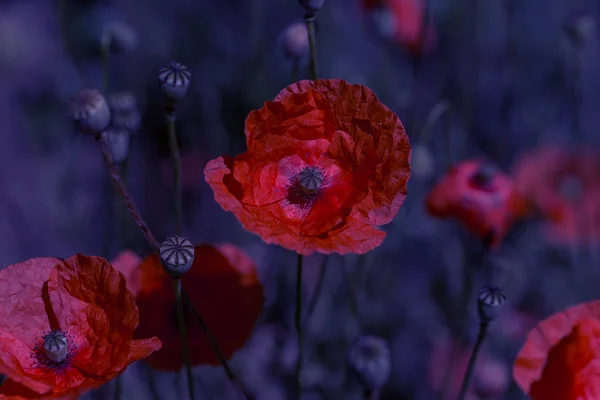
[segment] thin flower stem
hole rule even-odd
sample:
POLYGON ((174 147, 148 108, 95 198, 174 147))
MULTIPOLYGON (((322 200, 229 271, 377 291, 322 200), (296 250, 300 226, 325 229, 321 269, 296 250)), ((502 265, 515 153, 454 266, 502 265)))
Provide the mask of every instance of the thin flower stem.
POLYGON ((182 289, 182 284, 180 279, 174 279, 173 282, 174 288, 176 295, 176 299, 177 317, 180 334, 182 349, 183 361, 185 366, 187 377, 188 390, 190 398, 192 400, 194 399, 194 390, 193 379, 190 360, 190 355, 188 347, 187 331, 185 322, 184 313, 182 289))
POLYGON ((297 82, 299 79, 299 62, 298 60, 294 60, 292 61, 291 70, 291 75, 293 83, 297 82))
POLYGON ((298 353, 298 359, 296 365, 295 375, 296 389, 296 398, 299 400, 301 397, 301 390, 302 392, 300 372, 302 368, 303 356, 303 342, 301 316, 302 318, 302 281, 303 259, 303 255, 298 253, 297 260, 296 289, 295 325, 297 335, 298 353))
POLYGON ((305 16, 305 20, 308 32, 309 43, 310 53, 310 62, 311 76, 312 80, 318 80, 318 68, 316 48, 316 34, 315 25, 316 15, 307 13, 305 16))
POLYGON ((109 92, 110 86, 110 50, 108 46, 101 46, 102 79, 102 90, 105 94, 109 92))
POLYGON ((349 301, 352 314, 354 318, 357 322, 360 322, 360 316, 358 308, 358 304, 356 298, 352 283, 351 284, 350 279, 346 264, 345 259, 342 259, 342 272, 349 296, 349 301))
POLYGON ((305 320, 305 325, 308 323, 312 315, 320 297, 325 280, 325 276, 328 268, 327 267, 329 256, 327 255, 324 259, 320 266, 320 270, 314 290, 311 298, 308 304, 307 309, 305 320))
POLYGON ((134 201, 128 192, 124 184, 121 176, 114 162, 107 139, 106 135, 102 134, 97 139, 101 146, 103 157, 110 174, 113 182, 118 192, 122 198, 134 221, 141 231, 150 245, 156 253, 159 253, 160 244, 155 238, 151 231, 138 211, 134 201))
POLYGON ((229 365, 228 362, 220 348, 216 339, 208 327, 202 316, 185 291, 184 290, 183 295, 185 303, 189 308, 191 310, 202 329, 225 371, 228 378, 246 399, 251 399, 251 396, 247 393, 238 380, 229 365))
MULTIPOLYGON (((159 255, 159 249, 160 245, 157 241, 138 211, 132 198, 129 194, 114 163, 107 140, 104 134, 97 138, 101 146, 105 163, 110 172, 113 182, 117 188, 134 221, 144 235, 146 239, 153 249, 159 255)), ((213 349, 219 358, 230 380, 237 386, 239 386, 220 349, 214 337, 204 322, 199 312, 191 302, 185 290, 182 287, 182 294, 188 304, 196 316, 209 340, 213 349)), ((251 397, 246 395, 247 399, 251 397)))
POLYGON ((122 387, 121 376, 123 375, 118 375, 115 379, 115 385, 113 397, 114 400, 119 400, 121 399, 122 387))
POLYGON ((176 231, 177 235, 181 235, 183 222, 182 199, 181 165, 179 147, 177 142, 177 138, 175 125, 176 117, 173 109, 166 108, 165 112, 167 123, 169 144, 173 166, 173 170, 174 204, 176 216, 176 231))
POLYGON ((483 342, 486 338, 489 322, 485 321, 481 321, 480 324, 479 333, 470 358, 467 369, 464 376, 459 394, 457 400, 464 400, 467 391, 472 377, 475 364, 480 350, 483 342))

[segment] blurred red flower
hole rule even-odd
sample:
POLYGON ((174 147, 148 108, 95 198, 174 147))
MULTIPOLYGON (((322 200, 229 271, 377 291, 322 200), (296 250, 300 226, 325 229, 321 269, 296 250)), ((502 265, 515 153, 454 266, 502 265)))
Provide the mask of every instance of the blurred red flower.
POLYGON ((582 242, 586 239, 598 241, 600 236, 600 160, 591 150, 575 149, 567 149, 556 146, 546 145, 536 149, 520 158, 513 171, 515 186, 543 217, 547 218, 549 223, 547 229, 550 239, 556 242, 576 244, 582 242))
POLYGON ((350 84, 340 79, 302 81, 289 86, 280 92, 273 102, 267 102, 263 108, 250 113, 246 121, 247 151, 236 157, 220 157, 209 162, 205 169, 206 179, 214 191, 216 200, 225 210, 233 212, 246 229, 257 234, 268 243, 274 243, 306 255, 316 251, 324 253, 366 253, 382 243, 385 233, 374 226, 390 223, 402 204, 407 192, 406 186, 410 175, 410 142, 401 123, 395 114, 378 101, 374 93, 366 86, 350 84))
POLYGON ((84 391, 97 387, 116 377, 131 363, 147 356, 160 348, 160 342, 156 337, 142 340, 132 340, 134 330, 138 322, 138 313, 132 293, 125 288, 125 279, 102 258, 76 255, 68 259, 38 258, 10 266, 0 272, 0 354, 0 373, 7 375, 8 379, 0 388, 0 399, 75 398, 84 391))
POLYGON ((483 239, 489 240, 489 245, 494 246, 499 244, 511 227, 514 222, 526 214, 527 210, 524 200, 515 190, 511 180, 508 176, 480 160, 470 160, 462 162, 451 168, 448 172, 434 187, 426 198, 426 208, 430 215, 441 218, 452 217, 456 218, 476 235, 483 239))
MULTIPOLYGON (((248 340, 261 313, 264 301, 263 287, 257 277, 255 264, 242 250, 230 244, 196 246, 195 251, 194 262, 189 272, 182 277, 182 283, 194 305, 198 310, 217 341, 226 358, 230 358, 248 340)), ((140 312, 140 323, 135 336, 143 336, 148 332, 152 332, 160 338, 163 344, 162 349, 144 360, 153 367, 161 370, 178 371, 183 365, 180 336, 177 323, 175 297, 171 278, 163 272, 158 256, 154 254, 144 259, 132 276, 139 288, 136 299, 140 312)), ((188 328, 188 340, 192 365, 208 364, 219 365, 219 361, 205 335, 193 317, 191 310, 186 310, 186 324, 188 328)))
POLYGON ((594 400, 600 398, 600 328, 600 301, 594 301, 575 306, 549 317, 530 332, 526 342, 520 351, 513 367, 513 376, 518 385, 535 400, 559 399, 563 400, 594 400))
POLYGON ((425 20, 425 2, 422 0, 362 0, 363 8, 367 11, 380 35, 385 39, 393 41, 405 47, 413 53, 417 53, 430 50, 433 47, 435 39, 435 32, 431 17, 427 24, 427 30, 424 34, 422 31, 425 20))

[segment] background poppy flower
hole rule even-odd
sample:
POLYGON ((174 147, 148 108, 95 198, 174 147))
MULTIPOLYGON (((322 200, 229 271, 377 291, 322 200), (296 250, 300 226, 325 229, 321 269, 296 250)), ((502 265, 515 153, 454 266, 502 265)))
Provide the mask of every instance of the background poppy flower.
POLYGON ((600 301, 593 301, 575 306, 553 315, 543 321, 529 333, 527 340, 518 355, 513 367, 513 377, 523 391, 530 394, 533 399, 542 399, 557 398, 569 400, 598 398, 600 386, 598 360, 600 360, 600 348, 598 344, 600 337, 600 301))
POLYGON ((435 32, 433 26, 432 21, 428 21, 427 32, 423 35, 422 31, 424 21, 425 5, 423 0, 362 0, 363 7, 369 14, 378 32, 384 39, 393 41, 405 47, 412 52, 416 53, 424 51, 430 50, 434 43, 435 32))
POLYGON ((220 157, 209 162, 205 169, 206 179, 215 193, 215 199, 225 210, 233 212, 246 229, 257 234, 268 243, 274 243, 306 255, 313 252, 364 253, 381 244, 386 234, 373 226, 389 223, 400 209, 407 192, 406 186, 410 175, 410 142, 398 117, 380 102, 369 88, 361 85, 352 85, 340 79, 302 81, 289 86, 280 92, 273 102, 267 102, 264 107, 249 114, 246 120, 247 151, 236 157, 220 157))
POLYGON ((8 376, 9 381, 0 387, 0 395, 17 396, 24 398, 40 398, 79 394, 88 389, 97 387, 117 376, 131 363, 146 356, 160 348, 160 341, 156 338, 132 341, 133 331, 138 321, 138 314, 133 295, 125 288, 125 279, 102 258, 76 255, 68 259, 39 258, 11 266, 1 271, 0 310, 0 372, 8 376), (62 348, 62 353, 52 352, 45 346, 53 343, 53 338, 59 338, 54 350, 62 348))
POLYGON ((523 198, 515 190, 509 177, 503 173, 487 164, 482 160, 468 160, 460 163, 452 168, 448 172, 434 187, 426 198, 426 208, 430 215, 441 218, 452 217, 456 218, 475 234, 482 238, 489 238, 491 246, 497 245, 507 233, 514 222, 527 212, 523 198))
MULTIPOLYGON (((257 277, 255 264, 241 249, 229 244, 201 245, 195 248, 194 262, 189 272, 182 277, 182 283, 188 294, 216 339, 225 357, 229 358, 246 343, 252 332, 256 322, 262 311, 264 300, 262 285, 257 277)), ((180 336, 177 323, 175 298, 172 285, 172 279, 164 273, 157 255, 153 254, 147 257, 137 269, 140 288, 137 298, 141 319, 136 335, 143 336, 148 332, 156 333, 163 343, 163 349, 145 360, 154 368, 163 370, 178 371, 183 365, 180 336)), ((219 361, 205 335, 195 320, 191 310, 186 310, 191 365, 203 364, 220 365, 219 361)))

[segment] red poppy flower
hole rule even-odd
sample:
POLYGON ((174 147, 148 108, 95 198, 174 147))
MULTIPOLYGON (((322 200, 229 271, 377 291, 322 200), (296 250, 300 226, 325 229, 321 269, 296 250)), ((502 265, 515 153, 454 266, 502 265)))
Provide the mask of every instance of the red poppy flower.
MULTIPOLYGON (((229 244, 201 245, 195 248, 194 262, 189 272, 182 277, 182 283, 192 302, 199 311, 218 343, 225 357, 229 358, 245 344, 253 330, 256 321, 261 314, 264 301, 263 288, 257 277, 255 264, 241 249, 229 244)), ((162 349, 145 360, 155 369, 177 371, 183 366, 181 344, 176 316, 176 304, 171 278, 163 272, 158 256, 154 254, 147 257, 137 269, 137 280, 141 284, 137 299, 141 320, 135 335, 142 336, 151 331, 160 338, 163 344, 162 349)), ((186 310, 188 340, 192 365, 206 364, 219 365, 219 361, 205 335, 192 316, 191 310, 186 310)))
POLYGON ((454 217, 461 221, 466 227, 479 237, 489 239, 491 247, 499 244, 514 222, 526 213, 526 209, 524 201, 514 188, 510 178, 481 160, 470 160, 462 162, 455 166, 439 181, 426 198, 426 207, 429 214, 438 218, 454 217))
POLYGON ((521 192, 537 211, 550 220, 548 232, 551 238, 558 242, 581 242, 584 236, 600 239, 600 210, 598 205, 600 198, 600 159, 592 152, 588 150, 571 150, 547 145, 539 148, 521 158, 517 163, 513 172, 515 187, 521 192))
POLYGON ((559 399, 570 400, 592 400, 600 398, 600 300, 577 305, 546 319, 530 332, 527 340, 518 355, 513 368, 513 376, 518 385, 535 400, 559 399))
POLYGON ((366 253, 382 243, 385 233, 374 226, 389 223, 400 209, 407 192, 406 185, 410 175, 410 146, 408 138, 398 117, 380 102, 368 87, 348 83, 340 79, 302 81, 289 86, 280 92, 273 102, 268 102, 259 110, 251 112, 246 121, 247 151, 236 157, 223 157, 210 161, 205 168, 206 179, 215 193, 215 198, 225 210, 233 212, 246 229, 257 234, 268 243, 274 243, 306 255, 316 251, 324 253, 366 253))
POLYGON ((422 32, 424 20, 425 4, 423 0, 362 0, 363 7, 369 14, 379 34, 385 39, 394 41, 415 53, 430 50, 434 43, 435 33, 433 26, 432 21, 428 21, 427 31, 424 36, 422 32))
POLYGON ((102 258, 76 255, 63 261, 52 258, 39 258, 11 266, 0 272, 0 353, 0 373, 7 375, 9 380, 0 387, 0 398, 13 398, 36 399, 48 397, 74 396, 86 390, 97 387, 119 375, 131 363, 147 356, 160 348, 160 341, 156 338, 132 341, 133 331, 138 321, 138 314, 132 293, 126 290, 124 277, 116 271, 102 258))

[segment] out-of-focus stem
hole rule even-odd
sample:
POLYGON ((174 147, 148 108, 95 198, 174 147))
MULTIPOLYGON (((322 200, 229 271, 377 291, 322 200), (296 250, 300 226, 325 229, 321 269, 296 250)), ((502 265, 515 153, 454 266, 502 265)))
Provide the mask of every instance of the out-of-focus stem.
POLYGON ((188 347, 187 332, 184 315, 182 288, 181 279, 174 279, 173 283, 176 296, 176 308, 178 324, 180 334, 182 350, 183 360, 185 366, 187 377, 188 390, 190 398, 192 400, 194 399, 194 390, 193 379, 190 360, 190 355, 188 347))
POLYGON ((344 279, 348 292, 349 296, 349 300, 351 312, 355 320, 359 321, 359 317, 360 317, 359 313, 358 306, 354 290, 352 283, 350 280, 349 274, 345 260, 346 259, 342 259, 342 271, 344 279))
POLYGON ((302 324, 302 281, 303 259, 303 254, 298 254, 297 258, 296 291, 295 323, 296 333, 297 333, 298 355, 295 372, 296 392, 296 398, 300 400, 302 391, 301 382, 301 372, 303 361, 303 347, 302 324))
POLYGON ((292 61, 291 70, 291 74, 292 80, 294 83, 298 81, 299 79, 299 62, 298 60, 294 60, 292 61))
POLYGON ((314 80, 318 79, 318 68, 316 46, 316 35, 315 24, 316 16, 313 14, 305 14, 305 20, 308 32, 309 43, 310 53, 310 60, 311 78, 314 80))
POLYGON ((176 231, 177 235, 181 235, 183 222, 182 197, 181 166, 179 146, 178 147, 175 125, 176 117, 173 109, 166 109, 165 114, 166 114, 168 135, 169 144, 173 166, 173 187, 174 205, 176 217, 176 231))
POLYGON ((310 300, 308 304, 307 309, 305 320, 305 324, 308 324, 309 320, 315 309, 321 294, 324 285, 329 257, 327 254, 324 259, 320 266, 320 270, 318 278, 310 300))
POLYGON ((464 376, 459 394, 457 398, 459 400, 464 400, 467 391, 472 378, 474 367, 482 344, 487 334, 487 330, 490 322, 485 321, 481 321, 478 336, 471 355, 469 361, 467 369, 464 376))

